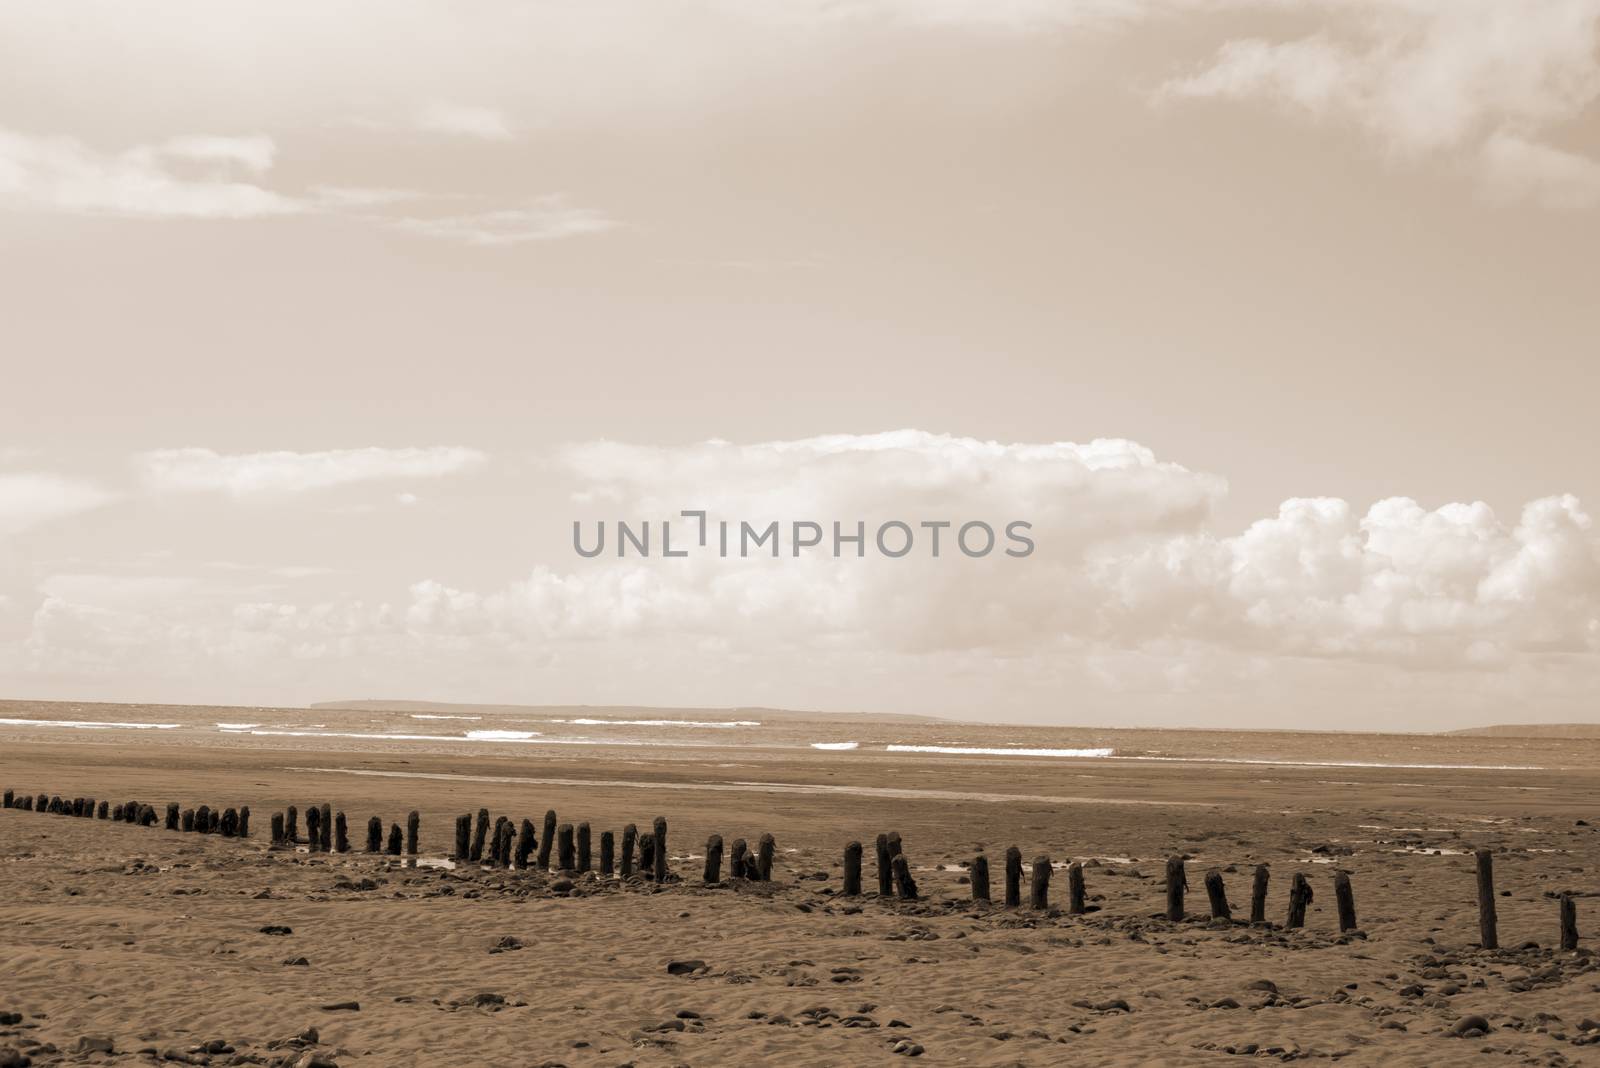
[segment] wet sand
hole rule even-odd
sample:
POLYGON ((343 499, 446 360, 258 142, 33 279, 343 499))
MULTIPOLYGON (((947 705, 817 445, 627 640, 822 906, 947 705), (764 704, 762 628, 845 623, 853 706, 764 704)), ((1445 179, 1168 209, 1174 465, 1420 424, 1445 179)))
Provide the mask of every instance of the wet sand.
MULTIPOLYGON (((1557 952, 1557 892, 1600 892, 1600 765, 1593 742, 1530 749, 1504 739, 1436 738, 1395 743, 1349 735, 1336 753, 1321 734, 1300 742, 1304 761, 1537 764, 1545 771, 959 757, 914 753, 606 748, 439 754, 394 746, 317 751, 282 738, 276 748, 178 741, 146 732, 55 740, 5 734, 0 786, 66 796, 252 807, 252 838, 242 841, 27 812, 0 811, 0 954, 5 960, 0 1041, 42 1063, 149 1062, 153 1054, 201 1063, 534 1065, 897 1064, 1223 1064, 1245 1057, 1381 1064, 1599 1064, 1600 972, 1590 955, 1557 952), (599 832, 666 816, 676 882, 664 885, 549 874, 406 866, 403 859, 268 849, 270 813, 324 802, 347 813, 358 851, 369 815, 394 824, 420 809, 422 858, 449 856, 455 816, 483 808, 539 825, 547 808, 599 832), (1066 872, 1055 873, 1051 912, 999 908, 1006 847, 1084 864, 1093 913, 1066 916, 1066 872), (1251 869, 1271 865, 1270 922, 1283 923, 1292 874, 1306 873, 1316 894, 1304 930, 1209 924, 1202 876, 1221 869, 1236 916, 1247 915, 1251 869), (767 831, 779 844, 772 883, 698 885, 707 835, 756 840, 767 831), (871 841, 898 830, 925 901, 877 900, 871 841), (1478 950, 1474 848, 1494 849, 1502 952, 1478 950), (1170 854, 1188 855, 1188 920, 1163 920, 1163 865, 1170 854), (850 839, 867 843, 863 898, 841 898, 840 853, 850 839), (1338 932, 1331 878, 1350 872, 1364 938, 1338 932), (990 859, 997 905, 972 905, 963 865, 981 848, 990 859), (1490 1032, 1456 1037, 1459 1022, 1482 1015, 1490 1032), (704 961, 704 969, 670 975, 672 961, 704 961), (74 1053, 84 1038, 117 1051, 74 1053)), ((1217 733, 1214 752, 1256 754, 1266 741, 1217 733)), ((1600 929, 1600 896, 1577 898, 1580 931, 1600 929)))

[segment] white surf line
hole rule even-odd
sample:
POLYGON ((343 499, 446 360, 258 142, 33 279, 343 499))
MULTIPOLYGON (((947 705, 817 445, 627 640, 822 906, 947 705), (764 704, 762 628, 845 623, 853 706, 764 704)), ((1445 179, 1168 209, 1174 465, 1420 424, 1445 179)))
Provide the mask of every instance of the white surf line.
POLYGON ((750 793, 829 794, 915 800, 971 801, 1003 804, 1019 802, 1054 804, 1121 805, 1153 807, 1212 808, 1223 806, 1220 802, 1208 802, 973 792, 903 788, 755 782, 642 782, 626 780, 579 779, 388 771, 366 769, 290 766, 282 770, 293 772, 317 772, 372 777, 389 777, 486 783, 750 793))

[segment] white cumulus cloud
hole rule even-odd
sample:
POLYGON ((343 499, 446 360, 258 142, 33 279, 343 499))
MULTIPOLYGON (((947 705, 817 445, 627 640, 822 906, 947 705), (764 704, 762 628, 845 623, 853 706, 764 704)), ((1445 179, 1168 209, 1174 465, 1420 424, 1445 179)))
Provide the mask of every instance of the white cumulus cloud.
POLYGON ((486 462, 487 456, 478 450, 456 446, 340 449, 308 452, 278 451, 226 454, 199 447, 150 451, 136 457, 136 466, 144 483, 152 490, 174 492, 220 492, 240 497, 256 494, 298 493, 371 480, 439 477, 473 470, 486 462))

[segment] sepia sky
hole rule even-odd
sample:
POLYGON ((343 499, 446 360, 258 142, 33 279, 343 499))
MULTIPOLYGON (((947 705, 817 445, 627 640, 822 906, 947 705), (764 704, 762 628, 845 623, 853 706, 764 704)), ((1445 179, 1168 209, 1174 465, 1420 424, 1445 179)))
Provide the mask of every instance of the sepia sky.
POLYGON ((18 0, 0 14, 0 696, 282 704, 355 697, 888 710, 1046 723, 1407 728, 1600 719, 1600 417, 1600 0, 758 0, 711 2, 75 2, 18 0), (1038 549, 1028 558, 581 559, 571 548, 572 521, 661 519, 695 507, 734 521, 1029 520, 1038 549))

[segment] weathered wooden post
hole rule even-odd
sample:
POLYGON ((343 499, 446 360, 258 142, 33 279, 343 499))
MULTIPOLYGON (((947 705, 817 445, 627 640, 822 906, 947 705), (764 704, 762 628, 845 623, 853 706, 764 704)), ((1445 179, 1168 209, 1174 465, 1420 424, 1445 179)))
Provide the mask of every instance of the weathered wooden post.
POLYGON ((1033 860, 1030 887, 1030 905, 1035 910, 1043 911, 1049 909, 1049 887, 1052 871, 1052 863, 1048 855, 1040 855, 1033 860))
POLYGON ((576 870, 580 872, 588 872, 592 869, 591 830, 589 822, 580 822, 576 828, 576 837, 577 857, 576 870))
POLYGON ((1007 848, 1005 874, 1005 908, 1020 908, 1021 896, 1022 858, 1020 849, 1014 845, 1007 848))
POLYGON ((557 830, 558 852, 558 869, 565 872, 575 871, 574 827, 569 823, 561 823, 557 830))
POLYGON ((535 829, 531 821, 525 818, 521 822, 514 857, 514 866, 516 870, 525 870, 536 846, 536 834, 535 829))
POLYGON ((991 891, 989 867, 986 855, 980 853, 974 857, 970 867, 969 876, 972 900, 989 902, 991 891))
POLYGON ((175 802, 169 802, 166 807, 166 816, 165 829, 177 832, 181 815, 181 806, 175 802))
POLYGON ((600 836, 599 857, 599 873, 603 876, 609 877, 613 875, 615 870, 615 839, 614 832, 608 830, 602 832, 600 836))
POLYGON ((469 814, 456 817, 455 846, 454 859, 459 863, 468 861, 470 852, 470 840, 472 825, 472 818, 469 814))
MULTIPOLYGON (((112 822, 124 822, 123 806, 119 804, 112 809, 112 822)), ((36 802, 35 811, 42 812, 48 812, 48 798, 41 794, 36 802)))
MULTIPOLYGON (((35 800, 34 811, 43 813, 48 811, 49 801, 49 794, 40 793, 35 800)), ((122 817, 116 817, 120 820, 122 817)))
POLYGON ((185 809, 181 816, 181 828, 182 832, 193 832, 195 829, 196 812, 191 809, 185 809))
POLYGON ((321 837, 320 841, 321 851, 325 853, 331 852, 331 843, 333 824, 331 805, 324 802, 320 807, 321 825, 320 829, 321 837))
POLYGON ((381 854, 384 849, 384 828, 382 819, 377 816, 371 816, 367 822, 366 849, 367 854, 381 854))
POLYGON ((518 829, 516 822, 508 817, 501 830, 502 841, 498 850, 499 862, 502 868, 511 868, 513 864, 513 852, 518 829))
POLYGON ((1204 886, 1208 896, 1211 916, 1213 920, 1232 921, 1231 909, 1227 899, 1222 873, 1214 868, 1208 871, 1204 878, 1204 886))
POLYGON ((109 803, 106 801, 99 801, 97 808, 97 818, 104 820, 109 819, 109 803))
POLYGON ((81 797, 75 797, 68 807, 67 814, 76 817, 81 817, 84 799, 81 797))
POLYGON ((876 836, 875 845, 878 886, 878 896, 883 897, 890 897, 893 892, 892 853, 890 852, 888 834, 881 833, 876 836))
POLYGON ((894 879, 896 894, 901 900, 914 901, 918 900, 918 890, 911 873, 908 861, 904 853, 895 853, 891 863, 894 879))
POLYGON ((772 867, 775 851, 775 837, 769 833, 763 833, 758 843, 757 866, 760 881, 770 881, 772 867))
POLYGON ((287 840, 291 843, 297 843, 299 838, 298 821, 298 811, 294 805, 288 805, 286 811, 286 830, 287 840))
POLYGON ((1576 919, 1576 911, 1574 899, 1570 893, 1562 893, 1559 898, 1560 936, 1560 944, 1562 951, 1577 951, 1579 940, 1576 919))
POLYGON ((1311 886, 1303 873, 1296 872, 1293 877, 1291 884, 1290 904, 1286 927, 1296 929, 1304 926, 1306 911, 1314 896, 1311 886))
POLYGON ((387 854, 391 856, 402 856, 403 836, 399 823, 391 824, 388 840, 387 854))
POLYGON ((249 806, 242 806, 239 811, 238 834, 239 837, 246 838, 250 836, 249 826, 250 818, 250 810, 249 806))
POLYGON ((318 852, 321 848, 321 839, 320 835, 321 823, 321 812, 315 805, 307 807, 306 815, 306 825, 309 851, 313 853, 318 852))
POLYGON ((653 819, 653 840, 654 852, 653 875, 654 881, 658 883, 665 881, 668 873, 667 822, 664 817, 658 816, 653 819))
POLYGON ((196 809, 195 818, 195 831, 198 833, 209 833, 210 829, 210 819, 211 813, 209 807, 202 804, 196 809))
POLYGON ((1484 949, 1498 949, 1496 904, 1493 883, 1493 863, 1491 850, 1478 848, 1475 852, 1476 864, 1480 930, 1480 943, 1484 949))
POLYGON ((280 812, 274 812, 271 817, 270 822, 271 845, 276 847, 284 844, 284 815, 280 812))
POLYGON ((346 815, 342 810, 336 813, 334 820, 334 848, 337 853, 344 854, 350 852, 350 846, 348 834, 348 824, 346 815))
POLYGON ((1355 904, 1349 874, 1340 871, 1334 878, 1334 887, 1340 928, 1341 932, 1356 930, 1358 926, 1355 904))
POLYGON ((509 858, 502 857, 502 847, 504 840, 504 830, 508 821, 505 816, 498 816, 495 821, 489 836, 487 854, 489 867, 503 866, 504 862, 509 858))
POLYGON ((485 843, 489 828, 489 811, 485 808, 481 808, 478 813, 469 858, 472 863, 482 863, 485 843))
POLYGON ((843 856, 843 895, 851 897, 859 896, 861 892, 861 870, 863 847, 859 841, 850 841, 845 848, 843 856))
POLYGON ((543 826, 538 848, 538 866, 546 870, 550 870, 552 850, 555 848, 558 822, 555 810, 551 809, 546 812, 543 821, 543 826))
POLYGON ((8 788, 4 790, 3 799, 3 809, 9 809, 13 808, 13 803, 15 795, 13 788, 8 788))
POLYGON ((637 828, 632 822, 624 826, 621 847, 621 854, 619 860, 619 873, 622 878, 626 878, 632 875, 634 870, 633 857, 637 836, 637 828))
MULTIPOLYGON (((220 834, 226 838, 232 838, 236 836, 237 828, 237 811, 233 808, 228 808, 224 812, 220 822, 220 834)), ((153 817, 153 810, 150 815, 153 817)))
POLYGON ((418 810, 412 810, 407 816, 406 837, 406 853, 413 856, 417 855, 419 846, 420 814, 418 810))
POLYGON ((88 798, 85 802, 84 810, 82 814, 84 818, 95 818, 96 801, 92 798, 88 798))
POLYGON ((1083 914, 1087 911, 1086 898, 1086 891, 1083 865, 1079 862, 1074 862, 1067 868, 1069 889, 1069 913, 1076 915, 1083 914))
POLYGON ((638 871, 641 876, 651 876, 654 859, 653 837, 649 832, 639 835, 638 843, 639 859, 638 871))
POLYGON ((1269 868, 1264 863, 1254 869, 1252 889, 1250 923, 1255 924, 1266 923, 1265 913, 1270 875, 1269 868))
POLYGON ((717 834, 711 834, 707 841, 703 877, 703 882, 707 884, 714 884, 720 882, 723 850, 723 842, 721 836, 717 834))
POLYGON ((746 866, 747 842, 742 838, 736 838, 732 844, 730 854, 730 880, 743 880, 746 876, 746 866))
POLYGON ((1181 921, 1184 916, 1184 895, 1187 888, 1185 865, 1182 856, 1171 856, 1166 863, 1166 918, 1171 921, 1181 921))

